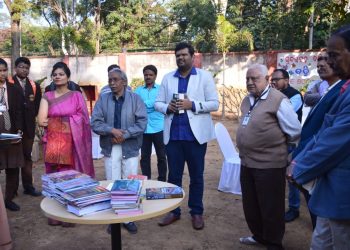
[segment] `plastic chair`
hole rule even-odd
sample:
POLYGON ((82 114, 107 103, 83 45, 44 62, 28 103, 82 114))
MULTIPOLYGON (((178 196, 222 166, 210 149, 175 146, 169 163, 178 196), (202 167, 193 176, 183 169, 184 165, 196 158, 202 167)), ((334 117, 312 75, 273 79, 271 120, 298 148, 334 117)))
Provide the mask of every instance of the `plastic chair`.
POLYGON ((224 157, 224 162, 223 160, 221 175, 219 183, 218 190, 224 192, 228 192, 241 195, 240 174, 240 160, 239 155, 235 148, 230 136, 225 126, 221 123, 215 123, 215 131, 216 137, 222 153, 224 157))

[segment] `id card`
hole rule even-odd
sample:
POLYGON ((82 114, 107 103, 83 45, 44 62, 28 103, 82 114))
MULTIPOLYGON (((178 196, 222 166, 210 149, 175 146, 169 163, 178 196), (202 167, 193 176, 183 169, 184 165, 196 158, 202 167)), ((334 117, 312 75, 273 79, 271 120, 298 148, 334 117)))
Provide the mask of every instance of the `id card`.
POLYGON ((7 110, 7 109, 6 105, 0 104, 0 112, 6 112, 7 110))
POLYGON ((247 126, 248 122, 249 122, 250 116, 248 113, 247 115, 246 115, 243 117, 242 126, 247 126))

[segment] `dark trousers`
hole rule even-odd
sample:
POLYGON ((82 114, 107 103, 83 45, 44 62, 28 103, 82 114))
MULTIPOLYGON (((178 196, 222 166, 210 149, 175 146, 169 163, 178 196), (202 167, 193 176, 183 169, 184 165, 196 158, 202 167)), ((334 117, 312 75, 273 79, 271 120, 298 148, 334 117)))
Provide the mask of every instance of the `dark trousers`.
POLYGON ((285 210, 285 178, 286 168, 257 169, 241 166, 241 182, 243 206, 245 216, 248 226, 252 233, 255 240, 266 245, 270 249, 283 249, 282 242, 285 230, 284 214, 285 210))
POLYGON ((23 188, 28 190, 33 189, 33 185, 32 168, 32 163, 31 156, 34 139, 29 137, 24 134, 22 139, 22 143, 24 158, 24 166, 25 167, 21 168, 21 172, 22 182, 23 188))
MULTIPOLYGON (((205 157, 207 147, 207 143, 203 144, 200 144, 196 141, 174 141, 170 140, 166 146, 166 150, 168 162, 169 169, 168 182, 176 185, 182 187, 182 178, 184 169, 185 161, 187 164, 190 178, 189 195, 188 205, 191 210, 190 211, 191 215, 202 215, 204 210, 202 198, 203 200, 204 179, 203 175, 204 171, 205 157)), ((175 215, 180 216, 181 212, 180 207, 179 207, 172 211, 175 215)))
MULTIPOLYGON (((316 226, 317 216, 311 212, 311 211, 308 207, 308 209, 310 216, 312 224, 313 229, 315 229, 316 226)), ((306 204, 308 204, 311 197, 311 196, 307 190, 303 189, 301 189, 301 191, 303 194, 305 198, 306 202, 306 204)))
POLYGON ((140 162, 142 173, 142 174, 147 176, 149 180, 150 178, 151 180, 151 161, 152 147, 152 143, 154 145, 157 157, 158 176, 158 180, 166 182, 167 166, 165 148, 165 146, 163 140, 163 131, 159 132, 150 134, 143 134, 143 141, 141 149, 141 158, 140 162))
POLYGON ((8 168, 5 170, 6 176, 6 185, 5 190, 6 188, 5 195, 5 199, 6 201, 10 201, 13 200, 17 193, 18 188, 19 184, 19 168, 8 168))

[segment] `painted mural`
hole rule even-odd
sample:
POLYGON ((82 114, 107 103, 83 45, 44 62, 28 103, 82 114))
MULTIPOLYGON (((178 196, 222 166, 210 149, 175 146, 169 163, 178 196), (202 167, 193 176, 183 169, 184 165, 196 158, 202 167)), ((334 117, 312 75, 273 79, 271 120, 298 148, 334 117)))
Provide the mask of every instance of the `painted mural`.
POLYGON ((290 78, 290 85, 298 89, 302 88, 305 85, 312 81, 320 79, 317 72, 317 58, 320 52, 289 52, 287 53, 278 53, 277 58, 277 68, 282 68, 288 71, 290 78))

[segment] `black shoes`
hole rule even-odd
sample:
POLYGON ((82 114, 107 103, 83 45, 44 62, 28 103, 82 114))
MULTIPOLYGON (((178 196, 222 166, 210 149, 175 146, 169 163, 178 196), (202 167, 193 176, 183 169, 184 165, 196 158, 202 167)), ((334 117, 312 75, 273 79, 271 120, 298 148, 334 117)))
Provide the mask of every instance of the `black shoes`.
POLYGON ((20 206, 18 206, 15 202, 11 201, 5 201, 5 207, 11 211, 18 211, 20 210, 20 206))
POLYGON ((289 209, 285 214, 284 220, 286 221, 284 222, 289 222, 293 221, 297 218, 299 217, 299 211, 294 209, 289 209))
POLYGON ((24 189, 23 193, 27 195, 30 195, 34 197, 38 197, 42 195, 41 192, 35 190, 35 188, 31 187, 33 188, 24 189))
MULTIPOLYGON (((123 227, 130 233, 132 234, 136 234, 137 232, 137 227, 135 223, 134 222, 131 222, 127 223, 123 223, 123 227)), ((111 234, 111 229, 112 231, 111 225, 108 225, 107 230, 106 230, 108 234, 111 234)))
POLYGON ((135 223, 134 222, 131 222, 127 223, 123 223, 123 227, 130 233, 132 234, 136 234, 137 232, 137 227, 135 223))

